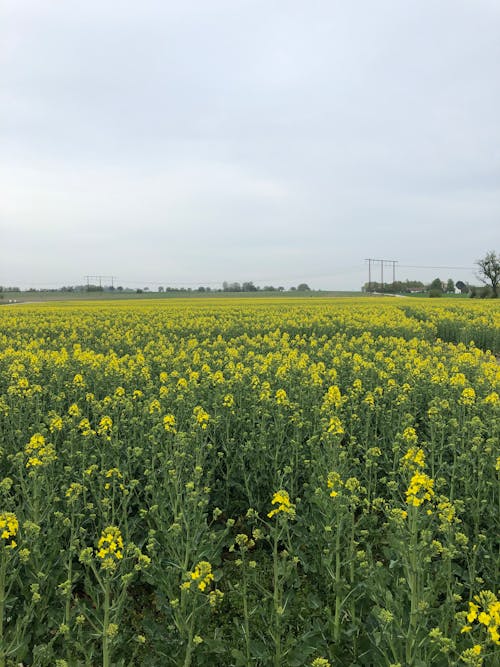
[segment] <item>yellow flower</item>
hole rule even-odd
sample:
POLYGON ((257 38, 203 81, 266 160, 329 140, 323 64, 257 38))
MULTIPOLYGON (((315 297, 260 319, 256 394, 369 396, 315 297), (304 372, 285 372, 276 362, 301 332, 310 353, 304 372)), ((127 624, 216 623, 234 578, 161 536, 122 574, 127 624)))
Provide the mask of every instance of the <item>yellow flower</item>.
POLYGON ((115 526, 108 526, 103 530, 97 546, 98 550, 96 554, 98 558, 102 561, 101 566, 102 568, 111 570, 115 568, 117 562, 123 558, 123 541, 120 530, 115 526))
POLYGON ((196 419, 196 423, 202 430, 206 430, 210 417, 210 416, 201 406, 197 406, 193 409, 193 413, 196 419))
POLYGON ((16 515, 11 512, 0 513, 0 538, 6 542, 2 545, 6 548, 14 548, 18 545, 14 539, 18 533, 19 527, 18 521, 16 515))
POLYGON ((311 664, 311 667, 331 667, 331 664, 327 659, 319 657, 320 658, 316 658, 311 664))
POLYGON ((276 403, 279 405, 287 405, 288 403, 288 398, 285 390, 283 389, 278 389, 275 395, 276 403))
POLYGON ((161 405, 158 399, 155 399, 150 403, 149 408, 149 414, 153 414, 156 412, 161 412, 161 405))
POLYGON ((40 433, 36 433, 31 438, 24 451, 28 458, 27 459, 26 468, 33 468, 46 466, 55 461, 57 457, 54 446, 50 443, 46 443, 44 436, 40 433))
POLYGON ((417 472, 413 475, 406 493, 406 498, 407 504, 417 507, 421 505, 425 500, 430 501, 434 494, 433 486, 434 484, 434 480, 430 478, 424 473, 417 472))
POLYGON ((288 492, 284 490, 278 490, 274 495, 271 502, 274 505, 279 505, 268 513, 268 517, 271 518, 275 515, 281 513, 287 514, 294 518, 295 516, 295 504, 291 503, 288 492))
POLYGON ((62 418, 58 415, 54 415, 50 422, 49 427, 50 432, 59 431, 61 431, 63 427, 63 422, 62 418))
POLYGON ((168 414, 164 416, 163 420, 163 424, 165 431, 175 433, 176 431, 176 420, 174 415, 172 414, 168 414))
POLYGON ((181 590, 190 590, 192 583, 196 583, 197 587, 201 592, 205 591, 210 582, 214 580, 214 576, 212 572, 212 568, 210 563, 206 561, 199 561, 193 570, 187 573, 187 580, 181 586, 181 590))
POLYGON ((401 461, 403 467, 412 470, 425 467, 425 455, 422 449, 418 449, 411 446, 407 453, 403 457, 401 461))
POLYGON ((73 403, 68 409, 68 414, 71 416, 76 417, 80 416, 80 410, 77 404, 75 403, 73 403))
POLYGON ((413 427, 407 427, 403 432, 402 436, 404 441, 410 444, 416 444, 418 440, 418 437, 416 431, 413 427))
POLYGON ((234 405, 234 397, 232 394, 228 394, 224 396, 223 402, 223 406, 227 408, 232 408, 234 405))
POLYGON ((73 379, 73 382, 74 386, 81 387, 85 387, 85 383, 83 378, 81 374, 76 374, 73 379))
POLYGON ((330 418, 328 427, 327 432, 333 435, 341 435, 345 432, 341 421, 338 417, 334 416, 330 418))
POLYGON ((496 405, 500 402, 500 398, 497 392, 494 391, 485 397, 484 402, 485 404, 492 405, 496 405))
POLYGON ((101 418, 101 419, 98 425, 97 433, 102 436, 105 436, 107 440, 111 440, 110 434, 113 424, 112 418, 106 415, 101 418))
POLYGON ((339 473, 334 471, 328 473, 327 487, 331 490, 330 495, 333 499, 339 495, 340 488, 343 486, 343 482, 339 473))
POLYGON ((471 387, 467 387, 469 388, 464 388, 458 401, 462 405, 466 406, 470 406, 474 404, 476 397, 475 390, 471 387))

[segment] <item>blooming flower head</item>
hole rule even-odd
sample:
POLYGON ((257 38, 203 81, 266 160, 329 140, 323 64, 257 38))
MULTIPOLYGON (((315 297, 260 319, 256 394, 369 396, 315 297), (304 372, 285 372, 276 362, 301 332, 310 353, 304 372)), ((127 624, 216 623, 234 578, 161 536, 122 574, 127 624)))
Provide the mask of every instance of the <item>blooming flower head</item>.
POLYGON ((402 436, 404 441, 408 443, 409 444, 415 445, 418 441, 418 437, 416 431, 413 427, 407 427, 403 432, 402 436))
POLYGON ((420 448, 410 447, 406 454, 402 457, 401 463, 403 467, 412 470, 416 470, 425 467, 425 458, 424 451, 420 448))
POLYGON ((63 421, 60 415, 54 414, 49 425, 49 429, 51 433, 55 431, 61 431, 63 427, 63 421))
POLYGON ((195 417, 197 425, 203 430, 206 430, 210 417, 210 416, 201 406, 197 406, 193 409, 193 413, 195 417))
POLYGON ((78 426, 81 431, 83 436, 85 437, 89 437, 90 436, 95 435, 95 431, 93 430, 89 421, 86 417, 80 421, 78 426))
POLYGON ((223 406, 227 408, 232 408, 234 405, 234 396, 231 394, 225 394, 223 402, 223 406))
POLYGON ((76 374, 73 379, 73 385, 77 387, 85 387, 85 383, 82 375, 80 374, 76 374))
POLYGON ((484 403, 488 405, 498 405, 500 401, 500 398, 498 393, 494 391, 493 392, 487 395, 484 399, 484 403))
POLYGON ((113 424, 112 418, 106 415, 101 418, 99 423, 97 433, 102 436, 105 436, 107 440, 111 439, 109 434, 110 434, 113 424))
POLYGON ((287 405, 288 403, 288 399, 286 391, 283 389, 278 389, 276 392, 275 396, 276 402, 278 405, 287 405))
POLYGON ((161 412, 161 405, 158 399, 153 399, 150 404, 149 407, 149 414, 152 414, 161 412))
POLYGON ((175 433, 176 431, 176 420, 174 415, 172 414, 168 414, 164 416, 163 421, 163 425, 166 432, 170 432, 175 433))
POLYGON ((75 403, 73 403, 68 409, 68 414, 73 417, 77 417, 80 416, 80 410, 77 404, 75 403))
POLYGON ((341 435, 345 432, 341 421, 338 417, 334 416, 330 418, 328 427, 327 432, 333 435, 341 435))
POLYGON ((343 402, 340 390, 337 385, 333 385, 329 387, 327 392, 323 400, 323 407, 330 407, 339 408, 343 402))
POLYGON ((330 495, 333 499, 338 496, 341 488, 343 486, 343 482, 339 473, 334 471, 328 473, 328 477, 327 484, 328 488, 331 489, 330 495))
POLYGON ((119 528, 112 526, 108 526, 103 530, 97 546, 99 550, 95 553, 100 560, 102 569, 107 569, 112 570, 116 568, 117 561, 121 560, 123 557, 123 540, 119 528))
POLYGON ((271 502, 274 505, 279 505, 274 508, 268 513, 268 517, 271 518, 275 515, 281 513, 290 515, 293 519, 295 516, 295 504, 291 503, 288 492, 285 490, 278 490, 274 495, 271 502))
POLYGON ((311 667, 331 667, 331 664, 327 659, 319 657, 319 658, 314 659, 312 663, 311 662, 311 667))
POLYGON ((490 640, 496 645, 500 645, 500 600, 492 591, 484 590, 474 597, 474 601, 468 601, 469 609, 466 617, 468 625, 463 627, 461 632, 470 632, 473 628, 475 622, 486 629, 490 640))
POLYGON ((434 494, 433 485, 434 487, 434 480, 429 477, 424 473, 419 472, 415 472, 411 480, 408 488, 406 492, 406 498, 407 504, 417 507, 421 505, 425 500, 430 501, 434 494))
POLYGON ((181 586, 181 590, 190 590, 192 584, 196 584, 197 588, 202 592, 205 591, 210 582, 214 580, 214 576, 212 572, 212 568, 210 563, 206 561, 200 561, 191 572, 187 573, 187 580, 181 586))
POLYGON ((26 465, 26 468, 32 468, 43 467, 48 465, 57 459, 54 446, 50 443, 46 443, 45 438, 41 433, 35 433, 31 438, 24 451, 28 458, 26 465))
POLYGON ((10 512, 2 512, 0 515, 0 532, 1 546, 14 549, 17 545, 14 539, 18 532, 19 526, 17 518, 15 514, 10 512))
POLYGON ((470 406, 474 404, 476 397, 475 391, 472 387, 464 388, 458 401, 462 405, 466 406, 470 406))

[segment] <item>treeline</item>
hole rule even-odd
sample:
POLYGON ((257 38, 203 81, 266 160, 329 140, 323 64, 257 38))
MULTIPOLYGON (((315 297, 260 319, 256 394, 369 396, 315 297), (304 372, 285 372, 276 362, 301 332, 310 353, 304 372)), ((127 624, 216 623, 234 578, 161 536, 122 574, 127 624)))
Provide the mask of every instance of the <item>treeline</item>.
MULTIPOLYGON (((262 287, 257 286, 251 281, 241 283, 237 282, 230 282, 224 281, 222 285, 222 292, 256 292, 260 291, 273 292, 277 291, 282 293, 286 289, 282 286, 277 287, 270 285, 266 285, 262 287)), ((297 286, 290 287, 290 291, 311 291, 310 287, 305 283, 302 283, 297 286)))
POLYGON ((265 285, 264 287, 257 286, 251 281, 241 283, 224 281, 219 288, 201 285, 195 288, 190 287, 172 286, 159 286, 155 289, 147 286, 141 288, 137 287, 132 288, 128 287, 108 285, 100 285, 90 284, 70 286, 63 286, 59 288, 43 289, 29 288, 23 291, 18 287, 4 287, 0 286, 0 299, 3 292, 28 293, 35 293, 39 292, 48 293, 71 293, 92 292, 99 293, 106 292, 125 293, 129 294, 134 293, 149 293, 153 292, 164 293, 189 293, 196 292, 200 293, 245 292, 283 292, 287 291, 296 292, 310 292, 311 288, 305 283, 290 287, 288 290, 282 286, 265 285))

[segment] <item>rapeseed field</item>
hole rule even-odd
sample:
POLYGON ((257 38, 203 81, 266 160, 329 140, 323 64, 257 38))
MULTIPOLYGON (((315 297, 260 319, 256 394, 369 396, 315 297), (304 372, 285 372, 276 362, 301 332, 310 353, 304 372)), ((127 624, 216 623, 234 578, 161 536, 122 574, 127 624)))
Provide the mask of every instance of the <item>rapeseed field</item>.
POLYGON ((177 666, 294 667, 363 666, 408 667, 499 664, 500 408, 500 309, 495 302, 399 299, 205 300, 198 301, 75 303, 26 305, 0 309, 0 665, 75 666, 177 666))

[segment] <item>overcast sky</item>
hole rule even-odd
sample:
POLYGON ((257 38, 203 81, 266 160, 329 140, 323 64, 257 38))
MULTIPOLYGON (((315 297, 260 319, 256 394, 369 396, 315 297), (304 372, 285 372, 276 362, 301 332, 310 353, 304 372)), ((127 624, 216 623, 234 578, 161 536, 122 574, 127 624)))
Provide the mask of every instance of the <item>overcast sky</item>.
POLYGON ((0 0, 0 284, 40 287, 82 283, 86 275, 113 275, 123 286, 193 285, 252 280, 257 284, 293 285, 305 281, 315 288, 358 289, 367 279, 366 257, 399 261, 397 279, 431 279, 437 276, 474 281, 473 262, 490 250, 500 251, 500 0, 205 0, 0 0), (402 265, 466 267, 458 269, 412 269, 402 265))

